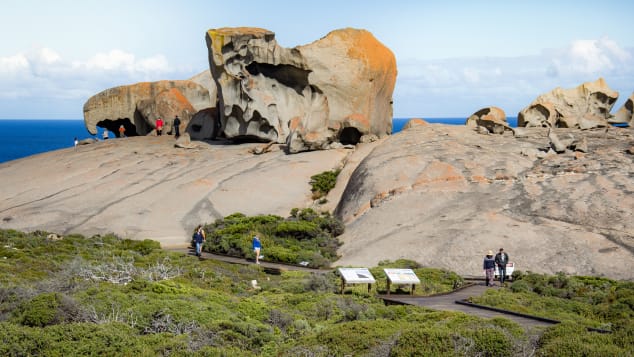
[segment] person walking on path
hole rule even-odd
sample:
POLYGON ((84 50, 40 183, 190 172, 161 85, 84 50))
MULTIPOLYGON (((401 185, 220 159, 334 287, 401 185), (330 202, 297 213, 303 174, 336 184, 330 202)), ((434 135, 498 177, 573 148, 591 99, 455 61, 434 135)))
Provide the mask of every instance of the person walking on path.
POLYGON ((76 149, 78 145, 79 144, 78 139, 76 136, 74 139, 74 148, 76 149))
POLYGON ((506 268, 507 264, 509 261, 509 257, 507 253, 505 253, 503 248, 500 248, 498 253, 496 254, 495 258, 495 262, 497 266, 499 274, 500 280, 500 284, 503 285, 505 281, 506 273, 506 268))
POLYGON ((202 225, 198 225, 194 233, 193 238, 195 244, 195 248, 196 256, 200 258, 201 254, 203 244, 206 240, 205 232, 204 231, 202 227, 202 225))
POLYGON ((156 128, 157 136, 161 136, 162 134, 163 126, 164 124, 162 118, 161 119, 160 117, 156 119, 156 128))
POLYGON ((254 236, 252 242, 252 247, 255 254, 255 260, 256 264, 260 264, 259 259, 261 258, 260 254, 261 250, 261 242, 257 234, 255 235, 254 236))
POLYGON ((493 256, 493 251, 489 250, 483 262, 483 268, 485 272, 486 282, 486 286, 493 286, 494 273, 495 269, 495 260, 493 256))
POLYGON ((178 116, 179 115, 176 115, 173 121, 173 123, 174 137, 178 139, 180 135, 180 127, 181 121, 178 116))
POLYGON ((125 129, 124 125, 120 125, 119 130, 118 128, 119 134, 119 135, 121 138, 125 137, 125 129))

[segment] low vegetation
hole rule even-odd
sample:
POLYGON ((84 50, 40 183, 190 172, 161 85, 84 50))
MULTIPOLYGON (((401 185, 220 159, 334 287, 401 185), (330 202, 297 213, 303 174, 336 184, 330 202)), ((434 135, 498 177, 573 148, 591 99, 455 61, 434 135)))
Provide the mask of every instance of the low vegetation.
POLYGON ((544 334, 539 342, 545 355, 555 355, 622 356, 631 355, 634 342, 634 282, 616 281, 600 277, 568 276, 562 273, 551 276, 529 272, 524 274, 520 272, 515 274, 510 289, 492 289, 480 297, 474 297, 470 300, 475 303, 558 320, 561 324, 551 329, 544 334))
MULTIPOLYGON (((0 229, 0 356, 114 355, 155 356, 344 356, 526 356, 631 355, 632 335, 631 283, 592 278, 534 276, 537 283, 531 283, 532 274, 527 274, 508 289, 490 290, 483 298, 490 299, 504 293, 518 301, 508 308, 532 305, 524 300, 554 299, 548 304, 549 312, 566 322, 542 331, 528 330, 506 319, 482 319, 460 313, 435 311, 413 306, 387 305, 362 286, 349 286, 341 295, 336 271, 313 273, 288 271, 278 275, 268 275, 256 265, 228 264, 161 250, 157 242, 125 240, 112 235, 88 237, 69 235, 60 240, 48 240, 46 232, 25 233, 0 229), (578 295, 545 294, 537 286, 566 290, 554 281, 563 281, 578 295), (597 326, 611 329, 611 334, 589 332, 584 326, 597 326), (576 301, 576 308, 565 305, 569 301, 576 301), (526 288, 516 285, 523 280, 526 288)), ((371 270, 377 279, 376 289, 380 292, 386 289, 382 269, 387 267, 412 268, 423 281, 416 294, 428 294, 450 290, 463 282, 455 273, 420 266, 410 261, 382 262, 371 270)), ((535 312, 542 308, 534 304, 535 312)))
POLYGON ((287 219, 273 215, 263 215, 248 217, 240 213, 236 213, 204 226, 207 238, 203 250, 209 252, 247 258, 254 258, 252 248, 252 238, 256 233, 260 238, 263 248, 262 253, 267 261, 291 264, 301 264, 316 268, 326 267, 338 258, 337 248, 341 245, 337 237, 343 233, 344 229, 343 223, 328 213, 319 213, 311 209, 293 209, 287 219))
POLYGON ((336 183, 340 170, 336 168, 336 170, 327 171, 311 176, 311 182, 310 180, 312 194, 312 198, 316 200, 318 199, 322 199, 335 187, 336 183))

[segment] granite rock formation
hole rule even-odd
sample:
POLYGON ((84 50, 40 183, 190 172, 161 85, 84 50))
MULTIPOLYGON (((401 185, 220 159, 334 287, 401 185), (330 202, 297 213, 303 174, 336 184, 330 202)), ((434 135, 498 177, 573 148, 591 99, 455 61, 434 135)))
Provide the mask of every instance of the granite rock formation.
POLYGON ((93 135, 97 133, 97 127, 102 127, 118 135, 118 129, 120 125, 124 125, 127 136, 146 135, 152 132, 155 128, 155 121, 159 117, 164 119, 166 133, 171 131, 172 120, 177 114, 181 119, 183 128, 187 128, 190 119, 197 112, 206 108, 213 107, 208 89, 192 80, 166 81, 144 82, 107 89, 89 98, 84 107, 84 120, 87 130, 93 135))
POLYGON ((393 53, 365 30, 349 29, 337 30, 310 44, 287 49, 278 45, 273 32, 257 28, 222 28, 209 30, 206 37, 209 53, 210 70, 218 91, 218 109, 222 135, 232 139, 247 139, 286 144, 289 152, 294 153, 307 150, 328 149, 332 143, 357 144, 364 135, 386 136, 391 133, 392 107, 392 97, 396 76, 396 62, 393 53))
POLYGON ((555 127, 588 129, 607 126, 611 116, 610 112, 618 97, 618 93, 609 88, 602 77, 593 82, 586 82, 575 88, 569 89, 563 89, 559 87, 547 93, 541 95, 518 114, 518 127, 543 127, 550 126, 555 127))
POLYGON ((626 101, 623 105, 614 115, 609 121, 610 123, 615 124, 627 124, 630 126, 634 126, 634 92, 626 101))
POLYGON ((467 118, 466 122, 466 126, 474 129, 481 128, 485 128, 487 133, 499 134, 503 134, 505 130, 512 130, 507 122, 505 113, 500 107, 488 107, 479 110, 467 118))
POLYGON ((505 131, 504 135, 480 135, 465 126, 429 124, 411 126, 408 130, 350 149, 321 150, 286 155, 277 144, 245 143, 236 146, 225 140, 209 142, 191 141, 187 132, 176 141, 166 136, 131 137, 124 140, 108 140, 47 153, 0 164, 0 229, 41 230, 64 235, 76 232, 87 235, 113 233, 125 238, 158 240, 164 247, 188 245, 193 227, 233 213, 287 215, 292 208, 312 207, 336 212, 346 223, 338 265, 375 266, 380 260, 412 259, 426 266, 441 267, 467 275, 482 275, 482 255, 488 249, 506 248, 519 270, 543 273, 557 272, 634 279, 634 181, 633 176, 634 131, 629 127, 585 130, 552 128, 561 141, 586 142, 587 152, 573 151, 571 145, 559 154, 551 151, 547 128, 524 128, 526 134, 520 138, 505 131), (312 175, 340 167, 336 185, 322 205, 312 199, 309 182, 312 175))
POLYGON ((634 182, 631 174, 633 165, 632 156, 626 152, 634 137, 632 130, 615 128, 587 130, 552 128, 563 141, 574 136, 576 142, 585 144, 587 153, 564 149, 560 155, 550 151, 547 128, 525 128, 526 134, 521 138, 510 135, 483 136, 466 127, 430 124, 425 126, 416 126, 387 138, 362 160, 350 177, 335 212, 346 224, 338 265, 372 266, 383 260, 412 259, 426 266, 441 267, 464 274, 482 275, 482 257, 488 249, 497 251, 501 246, 510 254, 518 269, 551 274, 560 271, 573 274, 609 276, 615 278, 634 279, 634 182))
POLYGON ((409 120, 408 120, 406 124, 403 126, 401 130, 407 130, 413 127, 417 126, 421 126, 428 125, 428 122, 423 119, 419 118, 413 118, 409 120))

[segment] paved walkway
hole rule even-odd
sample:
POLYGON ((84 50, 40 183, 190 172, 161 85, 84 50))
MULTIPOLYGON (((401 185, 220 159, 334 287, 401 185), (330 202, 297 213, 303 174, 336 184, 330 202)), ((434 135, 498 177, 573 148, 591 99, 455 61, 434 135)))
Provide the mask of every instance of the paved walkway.
POLYGON ((436 310, 458 311, 484 318, 502 317, 512 320, 525 327, 551 326, 557 322, 550 322, 532 318, 515 315, 511 312, 507 312, 495 311, 483 308, 456 303, 456 301, 461 301, 473 296, 477 296, 481 295, 488 289, 495 289, 500 287, 486 287, 483 283, 471 285, 465 288, 447 294, 425 297, 389 295, 381 295, 380 297, 387 303, 405 304, 421 306, 436 310))

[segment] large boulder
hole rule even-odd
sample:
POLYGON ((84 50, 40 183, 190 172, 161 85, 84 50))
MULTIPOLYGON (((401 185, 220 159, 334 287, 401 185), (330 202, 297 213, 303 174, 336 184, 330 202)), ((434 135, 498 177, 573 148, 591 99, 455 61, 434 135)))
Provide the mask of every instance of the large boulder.
POLYGON ((467 118, 465 125, 468 127, 475 128, 485 128, 488 133, 503 134, 506 128, 511 129, 507 122, 505 113, 500 107, 487 107, 479 110, 467 118))
POLYGON ((596 127, 603 127, 608 125, 608 121, 611 117, 610 111, 618 98, 618 92, 614 91, 608 87, 602 77, 593 82, 586 82, 575 88, 569 89, 556 88, 550 92, 541 95, 518 114, 518 126, 527 127, 542 127, 546 126, 588 129, 596 127))
POLYGON ((222 28, 209 30, 206 35, 211 73, 218 89, 219 104, 218 108, 222 133, 229 139, 252 139, 269 142, 286 143, 289 153, 329 148, 332 143, 357 144, 362 136, 371 134, 381 137, 391 134, 392 110, 392 97, 396 76, 396 62, 393 53, 367 31, 348 28, 331 32, 323 38, 310 44, 289 49, 278 46, 273 32, 257 28, 222 28))
POLYGON ((634 92, 626 101, 623 105, 614 115, 609 121, 610 123, 615 124, 627 124, 630 126, 634 126, 634 92))
POLYGON ((194 81, 186 80, 165 81, 144 82, 107 89, 89 98, 84 107, 84 120, 87 130, 93 135, 97 133, 97 127, 101 127, 116 133, 119 126, 123 124, 126 128, 126 136, 146 135, 155 129, 155 121, 159 116, 165 120, 167 132, 171 130, 171 121, 176 114, 181 118, 183 127, 186 127, 190 119, 196 112, 213 106, 208 89, 194 81))

